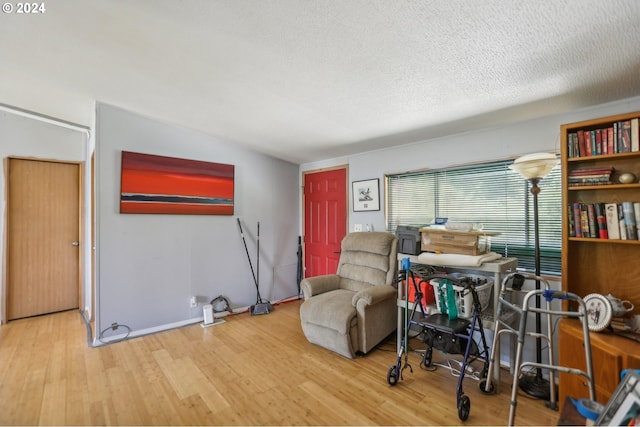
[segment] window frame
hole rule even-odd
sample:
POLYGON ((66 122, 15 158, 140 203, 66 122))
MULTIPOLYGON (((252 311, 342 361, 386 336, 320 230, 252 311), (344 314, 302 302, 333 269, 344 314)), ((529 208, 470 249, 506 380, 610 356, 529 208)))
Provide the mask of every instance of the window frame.
MULTIPOLYGON (((535 244, 533 212, 533 200, 530 193, 531 183, 509 168, 514 159, 509 159, 432 169, 426 169, 397 173, 385 174, 385 224, 388 232, 395 232, 398 225, 431 225, 436 217, 449 217, 449 221, 485 224, 481 229, 502 234, 491 239, 492 245, 491 250, 506 256, 519 258, 519 270, 535 272, 535 244), (455 203, 467 202, 472 209, 499 211, 498 215, 486 216, 486 221, 478 220, 478 214, 465 214, 464 208, 455 208, 455 203), (416 195, 413 199, 401 196, 403 192, 416 195), (486 196, 493 191, 497 198, 493 199, 486 196), (416 201, 412 200, 421 197, 433 200, 416 201), (404 215, 402 209, 407 209, 405 220, 401 219, 404 215), (430 213, 422 214, 419 209, 424 209, 430 213), (419 185, 432 186, 432 188, 424 188, 419 185), (494 216, 498 222, 490 220, 494 216), (500 229, 501 223, 505 229, 500 229)), ((541 274, 552 276, 561 276, 562 223, 561 166, 557 165, 539 184, 541 191, 538 196, 540 240, 541 274)))

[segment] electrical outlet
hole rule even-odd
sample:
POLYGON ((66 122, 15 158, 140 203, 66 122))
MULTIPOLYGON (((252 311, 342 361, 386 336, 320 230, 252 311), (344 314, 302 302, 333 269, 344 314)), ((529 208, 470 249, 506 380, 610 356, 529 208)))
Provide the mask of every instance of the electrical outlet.
POLYGON ((197 306, 197 298, 196 296, 192 296, 190 300, 190 304, 191 308, 196 308, 197 306))
POLYGON ((361 232, 363 229, 363 225, 361 224, 355 224, 354 227, 354 231, 357 232, 361 232))

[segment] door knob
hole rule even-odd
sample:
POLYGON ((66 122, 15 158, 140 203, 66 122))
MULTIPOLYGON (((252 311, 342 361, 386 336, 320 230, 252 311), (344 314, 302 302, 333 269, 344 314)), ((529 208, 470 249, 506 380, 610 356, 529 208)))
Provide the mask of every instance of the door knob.
POLYGON ((74 246, 79 246, 79 241, 73 241, 72 244, 74 246))

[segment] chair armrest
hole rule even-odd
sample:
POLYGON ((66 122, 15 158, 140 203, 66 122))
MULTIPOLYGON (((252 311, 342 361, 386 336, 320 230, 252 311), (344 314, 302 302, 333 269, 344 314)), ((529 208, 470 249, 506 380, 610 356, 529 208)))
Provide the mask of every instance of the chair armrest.
POLYGON ((334 273, 333 275, 328 275, 318 276, 302 279, 300 286, 305 300, 310 298, 316 295, 324 293, 332 290, 339 289, 340 277, 334 273))
POLYGON ((390 298, 397 298, 397 291, 393 286, 389 285, 377 285, 375 286, 371 286, 365 289, 358 292, 353 296, 352 303, 354 307, 357 307, 359 301, 361 301, 366 305, 372 305, 390 298))

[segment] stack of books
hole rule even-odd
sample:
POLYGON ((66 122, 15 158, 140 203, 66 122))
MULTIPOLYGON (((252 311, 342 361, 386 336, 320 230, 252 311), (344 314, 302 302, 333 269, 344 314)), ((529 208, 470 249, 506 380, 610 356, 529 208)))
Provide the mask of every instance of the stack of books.
POLYGON ((569 158, 583 157, 640 151, 640 118, 632 118, 634 119, 612 123, 609 127, 589 130, 579 130, 575 132, 568 133, 568 154, 569 158))
POLYGON ((640 222, 640 202, 625 201, 621 203, 585 203, 575 202, 570 205, 568 214, 569 232, 570 237, 576 237, 625 240, 640 240, 639 228, 640 222))
POLYGON ((571 170, 568 175, 568 184, 570 187, 577 186, 594 185, 611 184, 611 179, 614 169, 613 167, 594 167, 590 168, 571 170))

